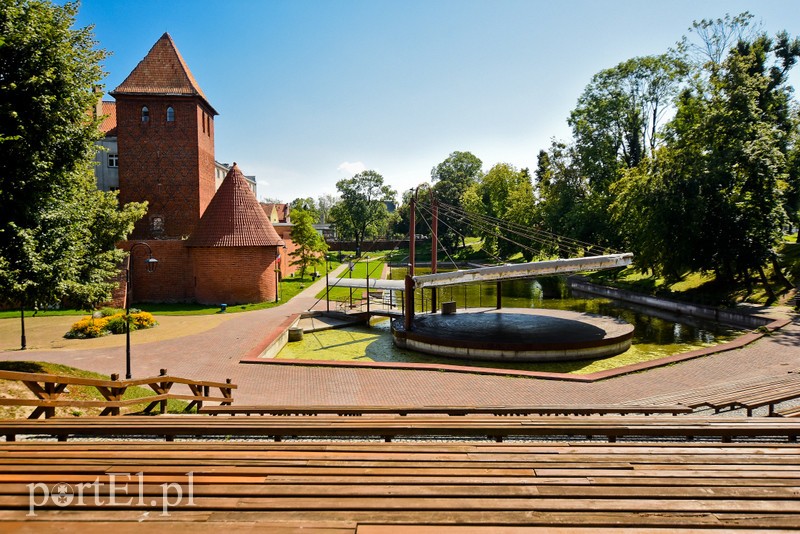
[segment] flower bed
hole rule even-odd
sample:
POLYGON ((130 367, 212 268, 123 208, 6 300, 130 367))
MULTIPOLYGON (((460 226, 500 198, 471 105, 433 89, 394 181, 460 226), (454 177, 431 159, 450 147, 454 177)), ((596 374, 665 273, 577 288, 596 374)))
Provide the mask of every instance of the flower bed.
MULTIPOLYGON (((126 317, 124 312, 117 312, 114 310, 105 309, 100 312, 99 317, 93 316, 87 316, 72 325, 71 329, 63 337, 73 339, 95 338, 111 334, 120 334, 125 333, 125 329, 126 317)), ((158 324, 151 313, 140 311, 133 312, 133 309, 129 318, 131 331, 150 328, 154 327, 158 324)))

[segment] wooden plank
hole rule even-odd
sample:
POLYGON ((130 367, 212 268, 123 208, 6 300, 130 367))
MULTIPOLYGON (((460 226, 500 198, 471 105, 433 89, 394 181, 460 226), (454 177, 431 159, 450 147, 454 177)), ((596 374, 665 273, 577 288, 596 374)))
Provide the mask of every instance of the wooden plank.
MULTIPOLYGON (((139 534, 145 529, 145 525, 174 534, 218 534, 222 527, 217 523, 165 521, 156 519, 152 520, 148 517, 147 523, 135 520, 129 520, 125 522, 116 520, 99 522, 90 520, 78 521, 66 521, 54 520, 49 522, 39 521, 32 521, 28 522, 16 521, 0 522, 0 529, 21 534, 39 534, 45 529, 49 532, 62 532, 68 534, 79 532, 83 534, 107 534, 110 530, 117 534, 139 534)), ((237 534, 262 534, 266 531, 270 534, 356 534, 356 527, 335 527, 296 525, 289 525, 281 523, 264 524, 260 523, 244 523, 238 522, 235 527, 237 534)))

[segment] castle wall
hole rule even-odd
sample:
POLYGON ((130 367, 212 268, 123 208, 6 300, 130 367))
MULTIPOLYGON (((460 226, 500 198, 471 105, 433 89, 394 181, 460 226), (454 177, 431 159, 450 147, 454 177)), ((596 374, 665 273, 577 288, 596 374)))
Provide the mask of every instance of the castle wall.
MULTIPOLYGON (((131 304, 147 302, 190 302, 194 300, 194 287, 193 272, 190 253, 183 240, 147 240, 146 243, 151 247, 153 258, 159 260, 155 272, 147 273, 144 260, 149 257, 146 247, 137 247, 132 259, 134 263, 132 284, 131 304)), ((128 251, 136 241, 128 241, 118 244, 122 249, 128 251)))

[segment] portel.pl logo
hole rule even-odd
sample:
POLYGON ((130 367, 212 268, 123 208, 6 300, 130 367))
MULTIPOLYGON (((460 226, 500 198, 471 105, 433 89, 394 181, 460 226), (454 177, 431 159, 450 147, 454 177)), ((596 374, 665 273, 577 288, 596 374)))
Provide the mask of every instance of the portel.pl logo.
POLYGON ((188 476, 185 486, 175 482, 160 484, 161 490, 160 501, 153 495, 145 498, 143 472, 133 473, 108 473, 108 483, 101 482, 99 476, 92 482, 72 484, 63 482, 50 486, 42 482, 26 484, 29 490, 29 511, 27 516, 36 516, 36 508, 46 506, 50 503, 60 508, 88 506, 148 507, 153 508, 161 504, 161 516, 169 516, 169 507, 182 506, 194 506, 193 472, 184 473, 188 476))

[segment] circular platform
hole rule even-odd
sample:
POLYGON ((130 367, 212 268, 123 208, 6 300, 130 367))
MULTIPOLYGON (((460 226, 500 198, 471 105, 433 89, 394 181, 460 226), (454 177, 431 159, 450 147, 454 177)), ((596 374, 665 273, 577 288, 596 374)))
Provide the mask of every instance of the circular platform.
POLYGON ((460 311, 453 315, 429 314, 415 316, 412 331, 406 332, 402 318, 392 321, 392 334, 395 345, 404 349, 454 358, 476 360, 538 362, 595 359, 612 356, 626 351, 631 345, 634 327, 625 321, 604 316, 561 310, 506 308, 501 310, 487 309, 460 311))

